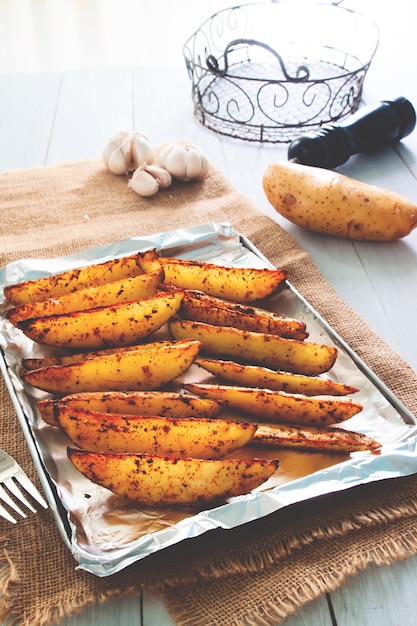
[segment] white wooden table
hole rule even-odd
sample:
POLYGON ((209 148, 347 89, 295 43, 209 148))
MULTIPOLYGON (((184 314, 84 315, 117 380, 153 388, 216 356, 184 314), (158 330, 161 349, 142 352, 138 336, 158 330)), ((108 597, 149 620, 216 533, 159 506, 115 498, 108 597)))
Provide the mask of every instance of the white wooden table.
MULTIPOLYGON (((233 3, 222 1, 175 1, 87 0, 83 3, 72 0, 0 0, 0 170, 55 164, 64 161, 99 157, 106 139, 122 128, 144 131, 154 143, 186 137, 204 149, 215 166, 223 171, 237 188, 253 200, 258 207, 290 231, 315 262, 326 279, 381 337, 417 370, 417 334, 414 327, 417 308, 417 230, 402 241, 391 243, 352 242, 320 236, 295 227, 278 216, 268 204, 261 188, 261 175, 271 160, 286 158, 286 146, 260 146, 223 138, 199 126, 193 116, 189 82, 181 52, 182 43, 208 15, 233 3)), ((284 622, 289 626, 313 625, 330 626, 389 626, 400 623, 415 624, 415 587, 417 579, 417 556, 391 567, 371 567, 346 582, 345 587, 308 605, 284 622)), ((364 100, 369 104, 403 95, 417 106, 417 83, 415 79, 415 34, 411 0, 396 0, 395 4, 376 0, 362 0, 361 9, 371 15, 380 26, 380 46, 365 82, 364 100)), ((355 178, 398 191, 417 204, 417 130, 394 148, 388 148, 371 157, 357 156, 340 169, 355 178)), ((144 596, 91 607, 80 615, 64 621, 64 626, 155 626, 168 626, 174 624, 161 600, 144 596)))

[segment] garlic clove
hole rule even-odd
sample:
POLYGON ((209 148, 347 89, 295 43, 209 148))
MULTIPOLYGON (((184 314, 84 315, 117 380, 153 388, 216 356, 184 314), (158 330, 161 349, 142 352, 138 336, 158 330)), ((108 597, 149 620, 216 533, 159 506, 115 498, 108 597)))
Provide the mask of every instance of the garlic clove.
POLYGON ((208 173, 209 167, 209 163, 205 154, 196 147, 191 144, 169 144, 162 149, 159 156, 159 162, 161 166, 165 168, 176 178, 180 180, 187 181, 203 178, 208 173))
POLYGON ((146 136, 138 132, 134 132, 131 137, 131 145, 132 165, 133 163, 132 171, 145 163, 150 164, 154 162, 155 158, 155 152, 153 147, 146 136))
POLYGON ((102 157, 105 164, 112 173, 119 175, 127 174, 133 171, 145 163, 152 163, 155 159, 154 149, 146 136, 138 132, 130 133, 126 131, 120 131, 107 142, 103 150, 102 157))
POLYGON ((158 182, 160 188, 166 188, 170 186, 172 182, 172 177, 170 173, 166 169, 156 165, 151 164, 144 167, 145 171, 151 174, 158 182))
POLYGON ((185 172, 186 180, 190 180, 203 177, 207 174, 208 168, 208 163, 207 159, 203 153, 194 147, 190 145, 188 152, 188 156, 186 164, 186 170, 185 172))
POLYGON ((159 188, 159 183, 155 177, 151 173, 147 172, 144 168, 140 167, 134 172, 132 177, 128 183, 128 187, 135 191, 139 195, 143 197, 150 197, 154 195, 158 192, 159 188))

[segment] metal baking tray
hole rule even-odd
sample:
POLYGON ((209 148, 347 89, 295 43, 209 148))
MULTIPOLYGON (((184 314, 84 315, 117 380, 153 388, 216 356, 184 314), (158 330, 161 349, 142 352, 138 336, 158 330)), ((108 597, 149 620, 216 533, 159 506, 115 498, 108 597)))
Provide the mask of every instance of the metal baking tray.
MULTIPOLYGON (((77 567, 101 577, 108 576, 161 549, 220 527, 230 529, 278 511, 291 504, 321 495, 337 492, 361 484, 417 473, 417 420, 288 281, 280 292, 267 301, 270 309, 306 322, 310 340, 337 346, 339 353, 336 363, 326 375, 335 380, 356 386, 360 391, 353 397, 364 405, 363 411, 343 424, 345 428, 360 431, 383 444, 379 455, 366 452, 348 455, 278 449, 245 448, 240 455, 280 459, 280 467, 272 478, 250 494, 232 499, 221 505, 201 511, 180 509, 154 510, 141 507, 93 484, 78 473, 68 460, 66 452, 68 441, 58 428, 47 426, 39 416, 35 405, 39 399, 48 395, 23 384, 19 376, 21 358, 31 356, 42 356, 51 353, 27 338, 6 320, 3 287, 8 284, 111 259, 155 247, 164 255, 243 267, 274 267, 244 236, 235 231, 230 223, 211 223, 192 228, 133 238, 57 259, 25 259, 8 264, 0 273, 0 342, 1 353, 0 367, 62 539, 73 554, 77 567)), ((184 379, 198 381, 208 374, 193 365, 184 379)))

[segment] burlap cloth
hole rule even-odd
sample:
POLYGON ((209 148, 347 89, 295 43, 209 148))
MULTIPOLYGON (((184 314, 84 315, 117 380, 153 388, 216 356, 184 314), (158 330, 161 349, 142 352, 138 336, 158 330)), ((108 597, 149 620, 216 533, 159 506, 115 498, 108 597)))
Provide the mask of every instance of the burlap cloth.
MULTIPOLYGON (((417 553, 417 476, 374 483, 294 505, 271 516, 232 530, 216 530, 165 549, 106 579, 75 569, 75 561, 61 540, 49 510, 40 512, 13 526, 0 519, 1 555, 1 597, 0 620, 13 619, 13 624, 32 626, 54 624, 88 604, 139 592, 142 587, 162 593, 176 623, 199 626, 278 624, 305 603, 339 586, 351 575, 371 563, 389 564, 417 553)), ((417 375, 334 293, 307 255, 288 234, 231 187, 225 177, 215 170, 200 184, 178 184, 146 201, 127 189, 126 179, 112 176, 99 161, 88 161, 0 174, 1 266, 18 258, 59 256, 110 242, 203 223, 230 221, 234 228, 248 237, 276 266, 288 268, 290 280, 412 412, 417 412, 417 375)), ((38 478, 2 380, 0 446, 11 452, 36 483, 38 478)))

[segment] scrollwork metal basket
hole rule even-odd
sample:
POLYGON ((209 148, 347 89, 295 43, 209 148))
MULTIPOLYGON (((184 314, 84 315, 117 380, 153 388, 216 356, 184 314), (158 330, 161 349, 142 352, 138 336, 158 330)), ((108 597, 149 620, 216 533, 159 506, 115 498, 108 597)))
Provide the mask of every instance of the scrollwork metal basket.
POLYGON ((378 45, 378 28, 374 22, 362 15, 333 3, 319 3, 312 0, 279 0, 274 2, 243 5, 223 10, 209 17, 184 44, 183 52, 192 87, 195 116, 202 125, 220 134, 255 142, 283 143, 291 141, 303 132, 314 130, 322 125, 342 120, 357 109, 362 93, 363 82, 378 45))

